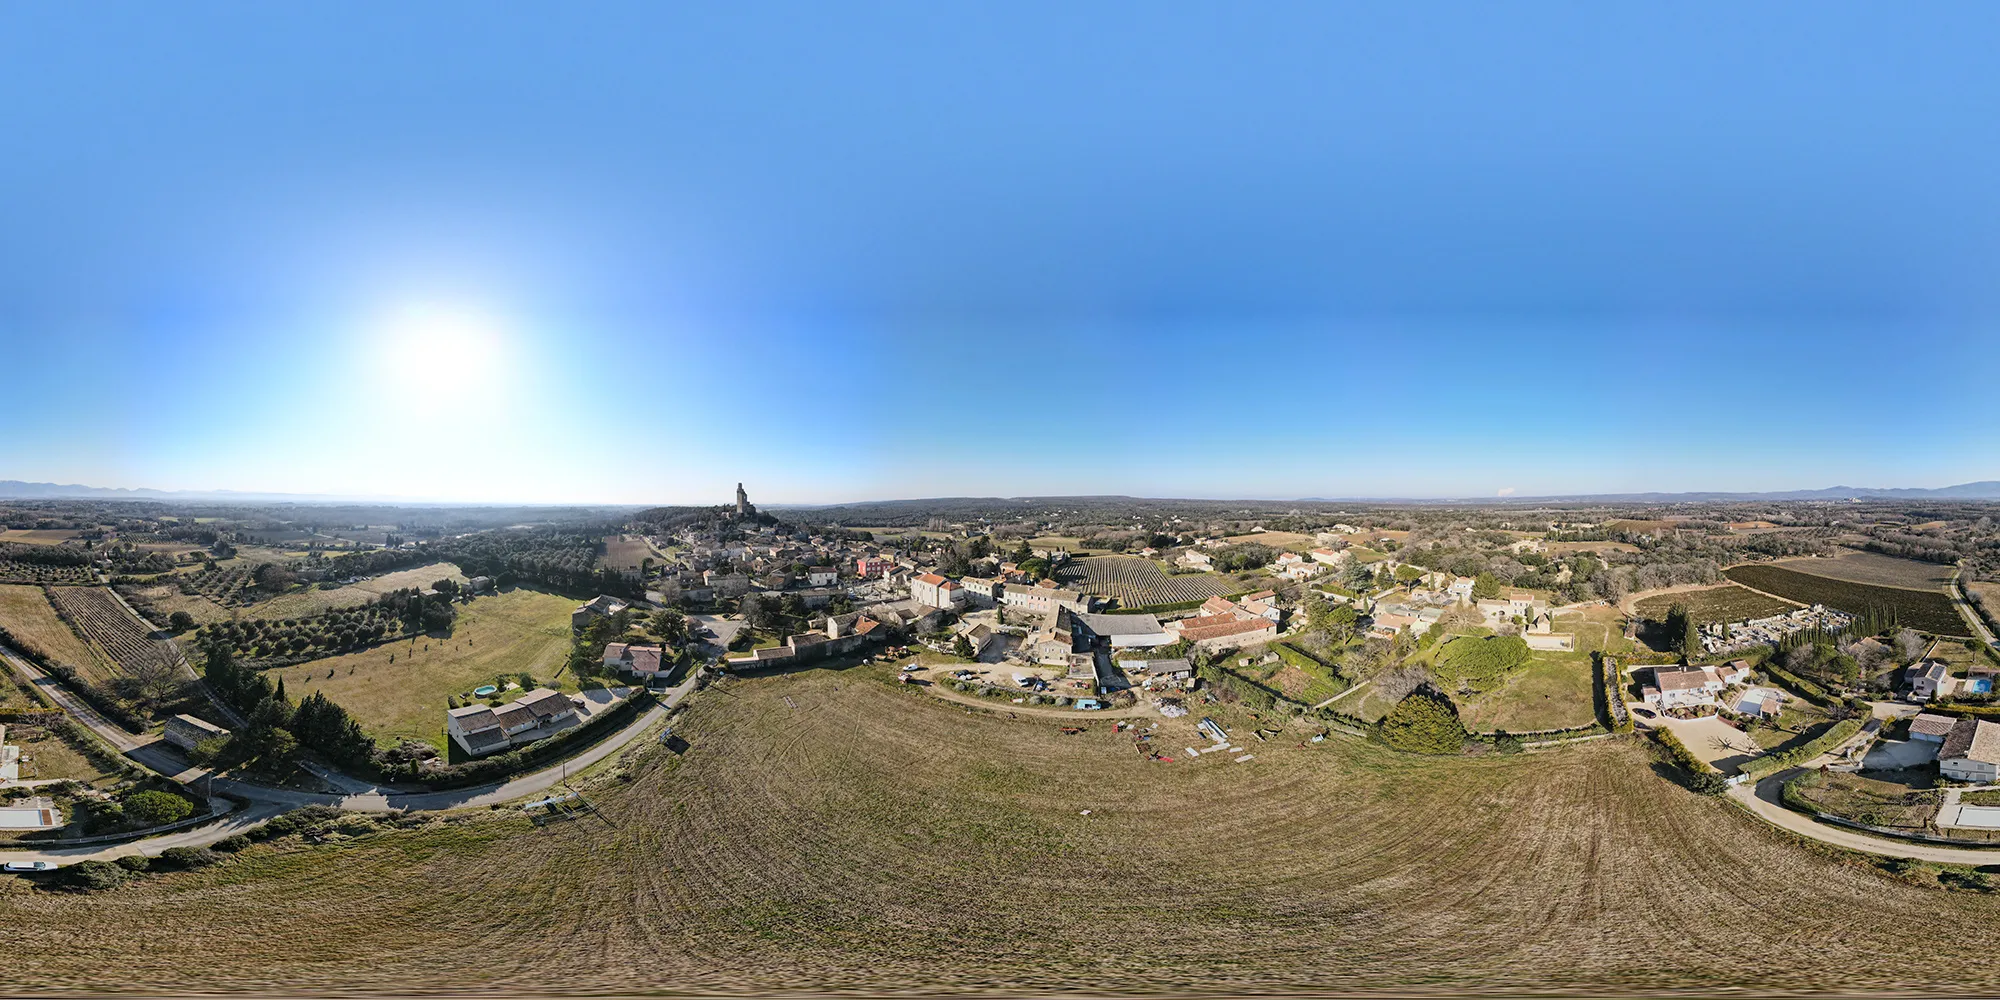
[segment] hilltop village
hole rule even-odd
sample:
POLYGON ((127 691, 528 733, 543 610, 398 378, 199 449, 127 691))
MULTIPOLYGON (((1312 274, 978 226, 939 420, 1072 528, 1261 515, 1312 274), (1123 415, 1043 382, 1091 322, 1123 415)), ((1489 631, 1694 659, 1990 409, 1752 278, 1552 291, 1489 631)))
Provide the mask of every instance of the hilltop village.
MULTIPOLYGON (((0 503, 0 652, 13 681, 0 692, 0 858, 40 886, 94 892, 230 863, 228 855, 393 831, 424 816, 515 816, 539 830, 644 810, 646 823, 676 825, 690 816, 624 790, 663 782, 711 803, 808 772, 926 774, 950 817, 979 817, 1013 780, 984 754, 1029 755, 1072 819, 1090 820, 1100 781, 1189 810, 1179 782, 1199 782, 1216 801, 1282 803, 1244 790, 1347 773, 1350 760, 1415 776, 1436 759, 1610 769, 1622 793, 1656 804, 1717 795, 1757 824, 1895 861, 1894 879, 1955 891, 1987 891, 1975 852, 2000 837, 2000 662, 1988 600, 2000 586, 2000 561, 1984 506, 1869 502, 1437 507, 1065 498, 759 509, 741 483, 728 504, 653 508, 424 508, 51 501, 0 503)), ((744 812, 725 835, 690 832, 706 853, 755 838, 768 817, 744 812)))

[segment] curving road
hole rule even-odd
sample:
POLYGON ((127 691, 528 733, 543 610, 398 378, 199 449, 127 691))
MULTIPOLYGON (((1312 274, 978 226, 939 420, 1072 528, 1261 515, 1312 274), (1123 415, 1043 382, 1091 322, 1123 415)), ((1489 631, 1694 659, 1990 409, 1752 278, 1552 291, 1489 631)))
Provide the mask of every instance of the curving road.
POLYGON ((1940 863, 1978 866, 2000 863, 2000 845, 1990 848, 1962 848, 1883 838, 1849 828, 1823 822, 1782 805, 1781 793, 1784 782, 1802 773, 1807 768, 1793 768, 1770 776, 1754 784, 1737 785, 1729 790, 1728 796, 1760 819, 1793 833, 1838 847, 1877 855, 1940 863))
MULTIPOLYGON (((565 781, 570 772, 583 770, 619 752, 661 720, 695 688, 694 671, 687 678, 662 696, 658 703, 621 729, 581 753, 549 767, 499 783, 443 791, 400 792, 372 787, 339 772, 329 772, 331 785, 357 790, 344 794, 300 792, 229 778, 212 778, 210 791, 225 792, 251 800, 247 808, 232 807, 215 822, 146 839, 113 844, 0 851, 0 863, 35 860, 68 863, 89 859, 107 859, 136 854, 155 856, 168 848, 206 846, 248 830, 289 810, 317 804, 358 812, 430 811, 498 804, 547 791, 565 781)), ((208 773, 198 768, 179 772, 174 760, 156 747, 157 738, 132 736, 108 721, 8 647, 0 646, 0 660, 5 660, 65 711, 134 760, 188 783, 206 778, 208 773)))

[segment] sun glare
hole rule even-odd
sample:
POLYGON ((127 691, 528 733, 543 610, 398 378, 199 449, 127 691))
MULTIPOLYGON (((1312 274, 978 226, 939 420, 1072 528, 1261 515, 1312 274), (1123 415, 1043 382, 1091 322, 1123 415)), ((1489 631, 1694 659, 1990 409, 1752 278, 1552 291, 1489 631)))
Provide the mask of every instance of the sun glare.
POLYGON ((424 412, 469 405, 494 389, 505 368, 506 341, 497 322, 477 313, 426 306, 407 309, 396 315, 384 328, 381 346, 402 406, 424 412))

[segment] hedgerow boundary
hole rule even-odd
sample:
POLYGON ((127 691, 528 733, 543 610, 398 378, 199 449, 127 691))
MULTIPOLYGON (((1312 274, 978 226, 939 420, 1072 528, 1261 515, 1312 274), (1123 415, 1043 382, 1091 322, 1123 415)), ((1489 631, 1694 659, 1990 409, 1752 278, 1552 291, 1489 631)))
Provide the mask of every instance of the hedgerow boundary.
POLYGON ((1753 780, 1814 758, 1839 745, 1860 732, 1864 723, 1859 719, 1852 718, 1838 721, 1817 737, 1790 749, 1752 759, 1739 767, 1739 772, 1753 780))

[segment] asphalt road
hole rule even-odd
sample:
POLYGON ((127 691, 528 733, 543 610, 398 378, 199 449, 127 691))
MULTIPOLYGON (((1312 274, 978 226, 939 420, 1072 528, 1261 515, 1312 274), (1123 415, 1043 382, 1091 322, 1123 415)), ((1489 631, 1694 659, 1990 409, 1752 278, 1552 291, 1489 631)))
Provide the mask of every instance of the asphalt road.
POLYGON ((1835 846, 1881 856, 1906 858, 1923 861, 1976 866, 2000 864, 2000 849, 1960 848, 1884 838, 1821 821, 1790 809, 1782 804, 1781 793, 1784 782, 1801 773, 1805 767, 1780 772, 1752 785, 1747 783, 1733 787, 1727 792, 1730 798, 1762 820, 1794 833, 1835 846))
MULTIPOLYGON (((210 845, 300 806, 325 805, 358 812, 429 811, 499 804, 544 792, 562 783, 570 772, 582 770, 615 754, 660 721, 692 691, 696 680, 692 671, 681 684, 666 691, 658 703, 622 729, 577 755, 550 767, 500 783, 446 791, 402 793, 379 790, 334 771, 336 787, 371 789, 345 794, 301 792, 227 778, 214 778, 211 791, 226 792, 251 800, 247 808, 233 808, 218 821, 147 839, 111 844, 0 852, 0 862, 41 860, 69 863, 87 859, 108 859, 135 854, 154 856, 172 847, 210 845)), ((178 772, 177 762, 154 745, 157 739, 126 734, 13 651, 0 646, 0 654, 52 700, 127 755, 161 773, 178 772)), ((195 768, 176 775, 185 782, 200 780, 207 773, 195 768)))

